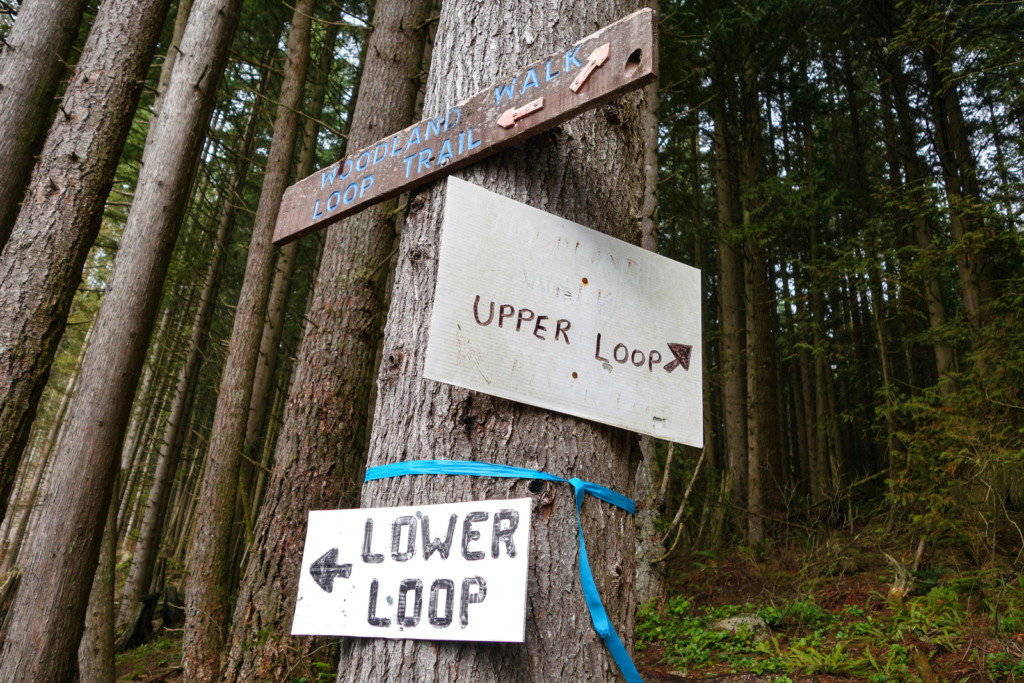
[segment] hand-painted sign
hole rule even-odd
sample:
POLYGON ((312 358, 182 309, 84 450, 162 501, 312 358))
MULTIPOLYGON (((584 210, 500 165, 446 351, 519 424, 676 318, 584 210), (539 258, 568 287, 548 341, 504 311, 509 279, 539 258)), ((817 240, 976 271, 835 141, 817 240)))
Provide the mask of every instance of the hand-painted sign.
POLYGON ((703 445, 700 271, 453 177, 448 180, 438 264, 438 275, 424 370, 424 377, 694 446, 703 445))
POLYGON ((523 642, 531 503, 530 498, 433 505, 322 511, 310 511, 292 634, 500 642, 523 642))
POLYGON ((273 241, 280 245, 393 196, 527 139, 590 109, 650 82, 656 76, 654 12, 643 8, 566 49, 525 67, 507 79, 436 115, 377 142, 290 186, 283 196, 273 241))

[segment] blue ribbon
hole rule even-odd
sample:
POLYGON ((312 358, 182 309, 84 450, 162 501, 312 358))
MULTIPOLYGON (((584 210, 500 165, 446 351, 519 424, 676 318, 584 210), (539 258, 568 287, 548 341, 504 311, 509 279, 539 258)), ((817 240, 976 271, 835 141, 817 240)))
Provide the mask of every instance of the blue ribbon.
POLYGON ((583 499, 587 493, 635 515, 636 506, 634 501, 604 486, 574 478, 568 480, 545 472, 524 468, 473 461, 419 460, 371 467, 366 470, 365 482, 401 476, 427 474, 482 476, 487 477, 537 479, 571 484, 574 488, 579 542, 580 547, 578 564, 582 588, 594 627, 608 648, 625 679, 631 683, 642 683, 642 678, 612 625, 599 596, 588 561, 580 514, 583 499))

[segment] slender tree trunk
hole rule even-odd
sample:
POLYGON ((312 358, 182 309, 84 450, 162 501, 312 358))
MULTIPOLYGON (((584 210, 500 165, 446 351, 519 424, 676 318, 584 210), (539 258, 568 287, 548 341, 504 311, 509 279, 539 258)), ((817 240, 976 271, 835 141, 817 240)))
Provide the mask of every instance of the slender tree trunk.
POLYGON ((773 322, 776 307, 774 283, 768 263, 767 238, 758 222, 761 209, 758 199, 753 196, 762 177, 762 124, 756 77, 748 62, 741 79, 741 117, 743 146, 742 185, 744 193, 743 210, 743 224, 748 236, 745 241, 746 335, 747 365, 747 427, 748 445, 747 540, 756 545, 764 540, 763 525, 769 498, 777 499, 776 492, 780 484, 778 414, 775 409, 774 391, 777 384, 773 322))
POLYGON ((79 387, 68 413, 68 425, 57 446, 54 475, 50 479, 47 499, 27 551, 21 587, 9 613, 9 630, 0 655, 0 672, 45 680, 70 678, 92 579, 98 558, 105 519, 119 463, 119 454, 136 384, 183 210, 196 158, 211 112, 215 94, 238 16, 240 0, 196 0, 183 38, 181 49, 162 108, 165 112, 150 128, 133 203, 84 363, 79 387))
MULTIPOLYGON (((119 499, 119 507, 117 516, 120 527, 126 511, 126 493, 133 481, 132 477, 136 471, 135 466, 135 459, 138 454, 136 448, 146 421, 153 406, 151 393, 156 359, 150 351, 150 361, 144 365, 141 383, 138 386, 135 396, 130 424, 122 446, 119 485, 114 494, 119 499)), ((170 307, 164 309, 152 338, 157 341, 164 340, 170 318, 170 307)))
MULTIPOLYGON (((171 407, 161 443, 158 460, 122 598, 117 624, 123 627, 133 614, 136 606, 149 590, 169 497, 185 435, 185 426, 191 411, 201 364, 209 337, 209 330, 219 291, 227 249, 235 223, 235 203, 244 186, 255 139, 259 109, 254 105, 241 139, 231 186, 225 194, 222 214, 212 248, 213 256, 208 266, 203 288, 193 322, 186 358, 179 371, 171 407)), ((260 95, 267 78, 261 77, 260 95)))
POLYGON ((5 37, 0 55, 0 250, 5 245, 11 233, 34 163, 37 142, 46 129, 52 101, 64 72, 72 43, 78 30, 86 0, 33 0, 20 6, 13 28, 5 37))
MULTIPOLYGON (((236 548, 235 556, 241 559, 252 540, 252 533, 261 500, 261 491, 257 491, 255 484, 266 479, 264 469, 271 467, 274 447, 273 431, 267 421, 267 410, 274 418, 280 391, 274 381, 278 374, 278 359, 299 242, 294 241, 281 248, 276 262, 262 335, 247 423, 243 451, 252 462, 243 461, 239 489, 239 513, 244 524, 235 524, 236 539, 231 545, 236 548), (262 435, 263 447, 259 448, 262 435)), ((326 26, 304 126, 294 177, 303 178, 313 173, 321 117, 340 24, 335 22, 326 26)), ((244 566, 241 561, 232 563, 233 569, 243 570, 244 566)), ((314 283, 319 267, 319 252, 313 278, 314 283)), ((239 575, 232 576, 232 586, 236 588, 239 575)))
POLYGON ((715 176, 717 208, 719 268, 720 272, 719 295, 721 319, 721 359, 723 390, 724 423, 728 494, 733 501, 742 502, 746 494, 748 456, 746 428, 747 420, 746 393, 745 325, 742 258, 732 233, 736 225, 734 209, 736 202, 734 191, 735 158, 729 144, 729 133, 725 68, 722 62, 722 53, 719 49, 715 54, 713 76, 717 95, 713 101, 714 127, 715 176))
POLYGON ((932 116, 936 132, 936 152, 939 158, 947 199, 950 229, 956 245, 956 256, 963 302, 968 319, 976 330, 982 324, 981 311, 989 289, 987 248, 982 240, 983 228, 978 206, 981 202, 977 163, 973 153, 956 83, 956 73, 944 78, 942 59, 937 49, 925 49, 926 69, 932 116))
MULTIPOLYGON (((889 71, 894 106, 897 116, 898 133, 896 137, 906 176, 906 186, 905 195, 911 207, 914 239, 918 247, 918 259, 924 262, 920 266, 924 294, 930 327, 941 332, 947 320, 945 303, 934 258, 932 205, 928 190, 930 175, 924 162, 918 155, 914 117, 908 97, 904 74, 897 60, 889 60, 889 71)), ((955 360, 952 347, 940 339, 932 342, 941 395, 949 402, 956 387, 953 375, 955 371, 955 360)))
MULTIPOLYGON (((13 480, 81 275, 82 266, 99 228, 102 212, 160 30, 170 0, 107 0, 100 8, 79 63, 48 136, 10 238, 0 258, 0 349, 10 350, 0 362, 0 517, 5 512, 13 480)), ((11 150, 0 144, 0 229, 7 224, 4 207, 7 177, 20 174, 11 150)), ((9 88, 0 89, 0 132, 20 131, 3 104, 9 88)), ((31 19, 36 9, 53 3, 34 1, 18 19, 31 19)), ((60 23, 63 11, 51 7, 60 23)), ((4 141, 12 135, 0 135, 4 141)))
POLYGON ((311 19, 316 0, 298 0, 293 17, 287 47, 287 62, 260 199, 254 223, 246 268, 223 374, 199 498, 199 506, 204 512, 199 518, 189 557, 186 587, 186 622, 183 640, 183 664, 186 679, 199 681, 213 680, 220 674, 220 661, 228 619, 230 541, 235 508, 235 493, 256 364, 274 263, 271 239, 282 196, 289 178, 298 125, 298 115, 309 58, 311 19))
POLYGON ((32 480, 27 487, 23 513, 18 519, 17 525, 11 537, 9 546, 5 549, 2 566, 0 566, 0 576, 5 575, 16 562, 24 537, 27 525, 37 501, 39 489, 58 438, 64 427, 66 413, 78 384, 81 365, 91 337, 91 328, 84 336, 74 368, 68 379, 43 444, 39 464, 33 472, 32 480))
POLYGON ((91 589, 82 639, 78 649, 79 679, 84 682, 114 682, 114 596, 116 553, 116 504, 112 497, 109 507, 99 560, 91 589))
MULTIPOLYGON (((619 491, 631 491, 640 456, 635 434, 423 379, 424 345, 435 284, 444 183, 436 183, 415 198, 401 236, 400 253, 378 380, 379 391, 369 451, 369 465, 424 458, 456 458, 522 466, 595 481, 619 491)), ((477 644, 347 638, 343 643, 338 680, 379 680, 407 671, 427 671, 452 680, 523 680, 538 675, 555 680, 612 679, 618 670, 587 618, 577 572, 577 523, 571 490, 563 485, 463 477, 425 476, 381 480, 363 485, 362 505, 366 507, 534 495, 544 513, 533 515, 530 532, 532 557, 526 611, 525 642, 522 646, 483 648, 477 644)), ((458 173, 469 181, 637 244, 643 196, 643 115, 641 94, 635 93, 562 124, 556 135, 542 136, 458 173), (598 169, 602 172, 577 173, 569 169, 598 169)), ((439 114, 484 83, 495 81, 527 62, 570 44, 591 29, 624 16, 637 5, 624 0, 480 5, 474 0, 447 0, 442 7, 424 110, 427 115, 439 114), (517 25, 543 27, 526 42, 508 33, 508 21, 513 9, 517 25), (492 36, 502 36, 497 50, 492 36)), ((608 616, 628 648, 633 641, 635 525, 624 512, 592 501, 583 507, 582 527, 601 531, 588 536, 587 551, 608 616)))
MULTIPOLYGON (((636 516, 636 535, 637 539, 636 560, 637 573, 636 582, 637 603, 642 604, 664 598, 666 590, 664 568, 658 561, 664 553, 664 547, 655 525, 659 512, 656 502, 657 463, 654 438, 645 436, 640 439, 642 461, 637 471, 634 498, 640 504, 636 516)), ((644 88, 644 170, 645 174, 641 246, 653 252, 658 252, 657 210, 658 156, 658 81, 656 80, 644 88)), ((646 4, 657 12, 659 3, 655 0, 646 4)), ((700 163, 696 157, 691 160, 696 169, 700 163)))
POLYGON ((194 0, 178 0, 174 24, 171 38, 164 55, 157 86, 157 95, 153 108, 154 112, 159 116, 163 95, 167 90, 170 83, 170 78, 180 50, 180 45, 192 6, 194 0))
MULTIPOLYGON (((313 663, 317 644, 309 639, 293 639, 288 636, 298 579, 292 567, 282 559, 300 555, 308 510, 354 502, 358 488, 354 483, 362 463, 370 388, 384 302, 383 282, 394 237, 394 201, 370 208, 328 231, 299 354, 270 481, 255 529, 254 539, 235 612, 226 676, 231 679, 279 678, 303 662, 313 663)), ((349 149, 357 149, 409 124, 413 115, 432 0, 378 0, 373 17, 374 30, 370 38, 350 129, 349 149)))

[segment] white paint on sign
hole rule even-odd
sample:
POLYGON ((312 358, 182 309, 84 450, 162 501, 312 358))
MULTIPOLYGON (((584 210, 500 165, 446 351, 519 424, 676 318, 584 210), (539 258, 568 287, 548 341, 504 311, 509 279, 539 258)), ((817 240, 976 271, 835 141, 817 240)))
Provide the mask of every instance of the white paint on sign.
POLYGON ((310 511, 292 634, 499 642, 523 642, 529 543, 531 498, 432 505, 323 511, 310 511))
POLYGON ((427 378, 699 447, 703 445, 700 271, 451 176, 448 181, 435 296, 424 373, 427 378))

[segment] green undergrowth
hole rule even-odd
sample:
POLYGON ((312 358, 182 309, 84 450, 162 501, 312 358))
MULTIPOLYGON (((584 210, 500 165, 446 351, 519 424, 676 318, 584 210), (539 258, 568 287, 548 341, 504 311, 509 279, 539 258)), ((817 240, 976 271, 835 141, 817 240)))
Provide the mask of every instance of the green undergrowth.
POLYGON ((1024 681, 1024 578, 1011 572, 976 572, 935 579, 923 571, 915 593, 898 602, 885 598, 885 572, 878 573, 877 590, 845 592, 844 604, 823 605, 813 591, 781 601, 768 593, 765 600, 733 604, 697 605, 698 596, 674 595, 660 610, 651 604, 640 609, 637 622, 637 649, 648 662, 657 661, 661 673, 675 678, 752 674, 784 681, 807 677, 819 677, 876 681, 934 680, 993 680, 1024 681), (728 632, 712 627, 716 621, 738 615, 761 617, 770 629, 767 637, 760 640, 751 631, 728 632))
POLYGON ((154 640, 132 650, 115 655, 115 668, 118 681, 148 680, 174 680, 180 672, 181 652, 181 640, 180 633, 170 633, 161 635, 154 640))

